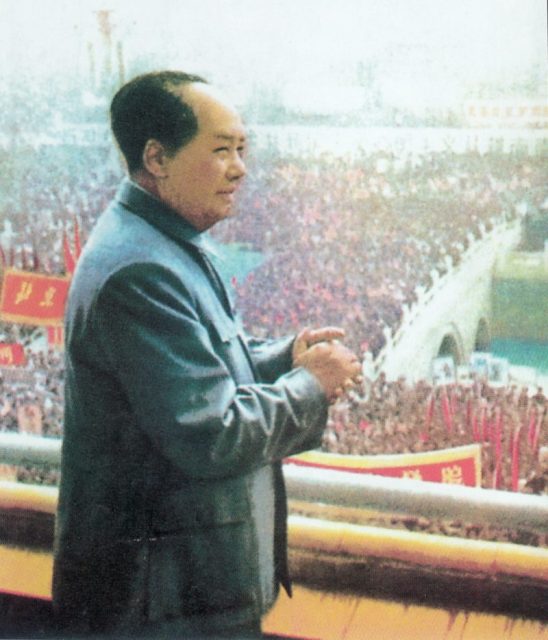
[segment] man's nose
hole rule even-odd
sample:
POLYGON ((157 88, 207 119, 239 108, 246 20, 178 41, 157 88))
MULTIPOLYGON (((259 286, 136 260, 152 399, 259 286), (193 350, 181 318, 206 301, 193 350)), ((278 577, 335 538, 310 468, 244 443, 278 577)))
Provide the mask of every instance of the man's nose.
POLYGON ((230 180, 238 180, 242 178, 246 175, 246 168, 245 163, 242 157, 241 157, 239 153, 235 154, 229 167, 228 174, 230 180))

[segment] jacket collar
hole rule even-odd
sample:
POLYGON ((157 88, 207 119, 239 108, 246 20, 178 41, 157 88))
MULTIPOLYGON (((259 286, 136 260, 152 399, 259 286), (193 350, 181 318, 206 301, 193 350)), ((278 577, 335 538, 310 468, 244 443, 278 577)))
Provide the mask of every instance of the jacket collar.
POLYGON ((116 194, 115 199, 127 209, 144 220, 165 235, 179 243, 190 243, 203 250, 211 251, 211 246, 208 240, 207 233, 199 231, 183 218, 162 202, 151 194, 126 177, 120 185, 116 194))

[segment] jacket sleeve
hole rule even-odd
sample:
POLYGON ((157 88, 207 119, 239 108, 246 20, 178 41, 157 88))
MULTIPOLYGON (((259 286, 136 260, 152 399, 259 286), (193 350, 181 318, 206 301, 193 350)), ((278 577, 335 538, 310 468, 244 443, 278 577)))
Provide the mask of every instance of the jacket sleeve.
POLYGON ((178 277, 168 269, 154 264, 136 264, 122 269, 109 278, 96 299, 94 317, 102 350, 125 395, 135 422, 149 437, 153 447, 190 477, 212 478, 238 474, 319 445, 327 417, 327 400, 317 379, 303 368, 296 368, 283 374, 270 384, 254 383, 237 386, 226 365, 217 352, 205 318, 200 317, 200 307, 178 277))
POLYGON ((292 368, 292 347, 296 336, 290 336, 274 340, 260 340, 247 336, 247 343, 253 363, 259 375, 262 382, 272 383, 292 368))

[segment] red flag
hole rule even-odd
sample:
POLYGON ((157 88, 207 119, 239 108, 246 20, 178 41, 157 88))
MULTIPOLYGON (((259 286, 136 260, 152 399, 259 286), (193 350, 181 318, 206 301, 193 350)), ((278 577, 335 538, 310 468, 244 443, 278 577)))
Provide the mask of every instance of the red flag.
POLYGON ((511 468, 512 478, 512 491, 518 491, 519 485, 519 471, 520 473, 519 464, 519 441, 521 429, 521 426, 518 426, 514 431, 512 442, 511 468))
POLYGON ((501 487, 502 473, 502 464, 500 460, 496 460, 495 468, 492 481, 492 488, 494 489, 498 489, 501 487))
POLYGON ((484 442, 489 441, 489 421, 487 415, 487 409, 484 405, 481 410, 481 434, 484 442))
POLYGON ((433 392, 431 392, 427 402, 425 417, 424 428, 420 436, 421 441, 426 442, 429 438, 429 431, 433 416, 434 410, 435 400, 435 396, 433 392))
POLYGON ((449 406, 452 418, 453 417, 454 417, 456 413, 457 409, 457 396, 455 390, 453 386, 452 385, 449 389, 449 395, 450 401, 449 406))
POLYGON ((478 425, 478 419, 477 412, 474 410, 472 414, 472 418, 471 419, 472 423, 472 427, 473 437, 474 442, 479 442, 481 441, 481 437, 478 425))
POLYGON ((64 342, 64 331, 63 326, 47 326, 47 335, 48 345, 51 347, 62 347, 64 342))
POLYGON ((81 246, 80 231, 78 221, 75 217, 74 222, 74 261, 77 262, 80 256, 81 252, 81 246))
POLYGON ((535 428, 536 422, 536 407, 533 405, 531 408, 529 416, 529 421, 527 437, 527 441, 530 449, 534 449, 535 428))
POLYGON ((441 399, 441 403, 442 413, 446 428, 449 434, 452 432, 453 423, 453 419, 451 413, 450 405, 448 396, 445 387, 442 387, 441 399))
POLYGON ((532 443, 532 449, 536 454, 538 447, 539 441, 542 424, 543 420, 543 415, 539 410, 534 431, 532 443))
POLYGON ((494 435, 493 437, 494 443, 496 465, 494 481, 494 488, 497 489, 501 487, 502 461, 502 439, 503 419, 500 407, 496 407, 496 416, 494 424, 492 428, 494 435))
POLYGON ((63 231, 63 250, 65 269, 66 273, 71 274, 74 272, 75 266, 75 259, 71 251, 68 240, 67 236, 66 231, 63 231))
POLYGON ((466 424, 467 430, 471 430, 470 429, 472 425, 472 401, 470 397, 468 397, 466 403, 466 424))

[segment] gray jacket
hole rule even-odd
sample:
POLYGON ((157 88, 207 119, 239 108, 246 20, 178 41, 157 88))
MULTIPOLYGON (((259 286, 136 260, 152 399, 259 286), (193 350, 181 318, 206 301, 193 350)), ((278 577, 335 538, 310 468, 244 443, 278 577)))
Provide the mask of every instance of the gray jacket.
POLYGON ((327 415, 327 400, 317 380, 303 368, 291 369, 291 338, 270 342, 253 342, 246 337, 226 291, 208 257, 203 235, 150 195, 126 180, 109 208, 101 216, 86 245, 73 279, 66 311, 66 349, 65 418, 60 495, 56 527, 53 597, 62 628, 76 631, 133 634, 155 628, 172 635, 227 628, 257 620, 272 603, 280 582, 288 588, 285 529, 286 508, 280 461, 286 456, 318 446, 327 415))

